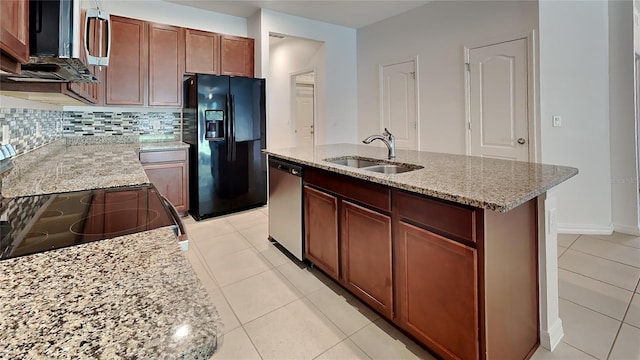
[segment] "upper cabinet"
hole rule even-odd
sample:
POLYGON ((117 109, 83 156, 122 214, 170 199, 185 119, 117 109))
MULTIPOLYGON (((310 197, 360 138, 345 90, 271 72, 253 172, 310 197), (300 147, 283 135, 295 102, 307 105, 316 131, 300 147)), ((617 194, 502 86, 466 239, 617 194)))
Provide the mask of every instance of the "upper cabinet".
POLYGON ((148 86, 149 90, 148 99, 148 105, 173 106, 181 106, 182 90, 182 86, 184 50, 184 28, 160 24, 149 23, 149 79, 148 86))
POLYGON ((0 69, 14 73, 18 73, 20 69, 19 64, 28 62, 29 58, 29 52, 28 33, 29 29, 28 14, 28 0, 1 0, 0 5, 0 69))
POLYGON ((185 29, 185 73, 220 74, 220 34, 189 29, 185 29))
POLYGON ((105 105, 145 105, 145 92, 147 72, 147 36, 146 25, 145 21, 115 16, 111 15, 112 47, 109 64, 106 70, 105 89, 105 105))
POLYGON ((241 76, 254 77, 254 40, 250 38, 246 38, 227 35, 221 35, 221 75, 241 76))

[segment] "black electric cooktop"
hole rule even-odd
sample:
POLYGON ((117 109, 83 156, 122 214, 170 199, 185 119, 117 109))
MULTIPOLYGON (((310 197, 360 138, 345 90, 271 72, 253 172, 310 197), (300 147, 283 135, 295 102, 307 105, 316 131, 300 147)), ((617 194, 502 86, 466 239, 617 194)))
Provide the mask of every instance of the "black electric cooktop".
POLYGON ((175 225, 171 211, 165 204, 153 185, 147 184, 138 186, 101 189, 53 194, 20 197, 3 199, 0 203, 0 260, 12 258, 139 232, 166 226, 175 225))

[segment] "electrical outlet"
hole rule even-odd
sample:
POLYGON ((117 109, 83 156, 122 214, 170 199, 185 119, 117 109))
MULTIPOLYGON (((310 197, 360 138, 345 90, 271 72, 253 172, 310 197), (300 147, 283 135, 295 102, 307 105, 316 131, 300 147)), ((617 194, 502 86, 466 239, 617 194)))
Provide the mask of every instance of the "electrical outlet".
POLYGON ((562 125, 561 120, 561 116, 557 115, 554 115, 552 118, 553 127, 560 127, 562 125))

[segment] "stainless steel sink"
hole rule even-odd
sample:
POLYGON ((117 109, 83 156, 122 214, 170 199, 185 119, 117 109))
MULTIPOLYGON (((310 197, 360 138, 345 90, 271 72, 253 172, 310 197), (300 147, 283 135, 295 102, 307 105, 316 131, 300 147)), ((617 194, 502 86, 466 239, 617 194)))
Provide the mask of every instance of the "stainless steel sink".
POLYGON ((415 170, 422 168, 423 167, 417 166, 398 165, 394 164, 385 164, 379 165, 364 168, 364 170, 381 173, 386 174, 395 174, 407 172, 415 170))
POLYGON ((398 174, 424 168, 422 166, 409 164, 395 163, 379 159, 363 158, 355 156, 343 156, 345 157, 323 159, 326 161, 334 164, 358 168, 364 170, 386 174, 398 174))
POLYGON ((340 158, 336 158, 324 159, 324 161, 330 162, 334 164, 347 166, 351 167, 360 168, 372 166, 384 163, 382 162, 384 161, 373 159, 354 157, 342 157, 340 158))

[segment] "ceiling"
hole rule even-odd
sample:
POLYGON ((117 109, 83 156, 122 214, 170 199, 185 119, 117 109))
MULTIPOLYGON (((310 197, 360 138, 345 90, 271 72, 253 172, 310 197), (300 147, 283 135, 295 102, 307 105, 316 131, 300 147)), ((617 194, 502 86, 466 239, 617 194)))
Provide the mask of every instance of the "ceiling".
POLYGON ((352 28, 359 28, 408 11, 426 4, 430 0, 410 0, 388 1, 380 0, 376 1, 364 0, 287 0, 258 1, 244 0, 229 1, 183 0, 163 0, 165 1, 182 5, 245 18, 249 17, 261 8, 344 26, 352 28))

